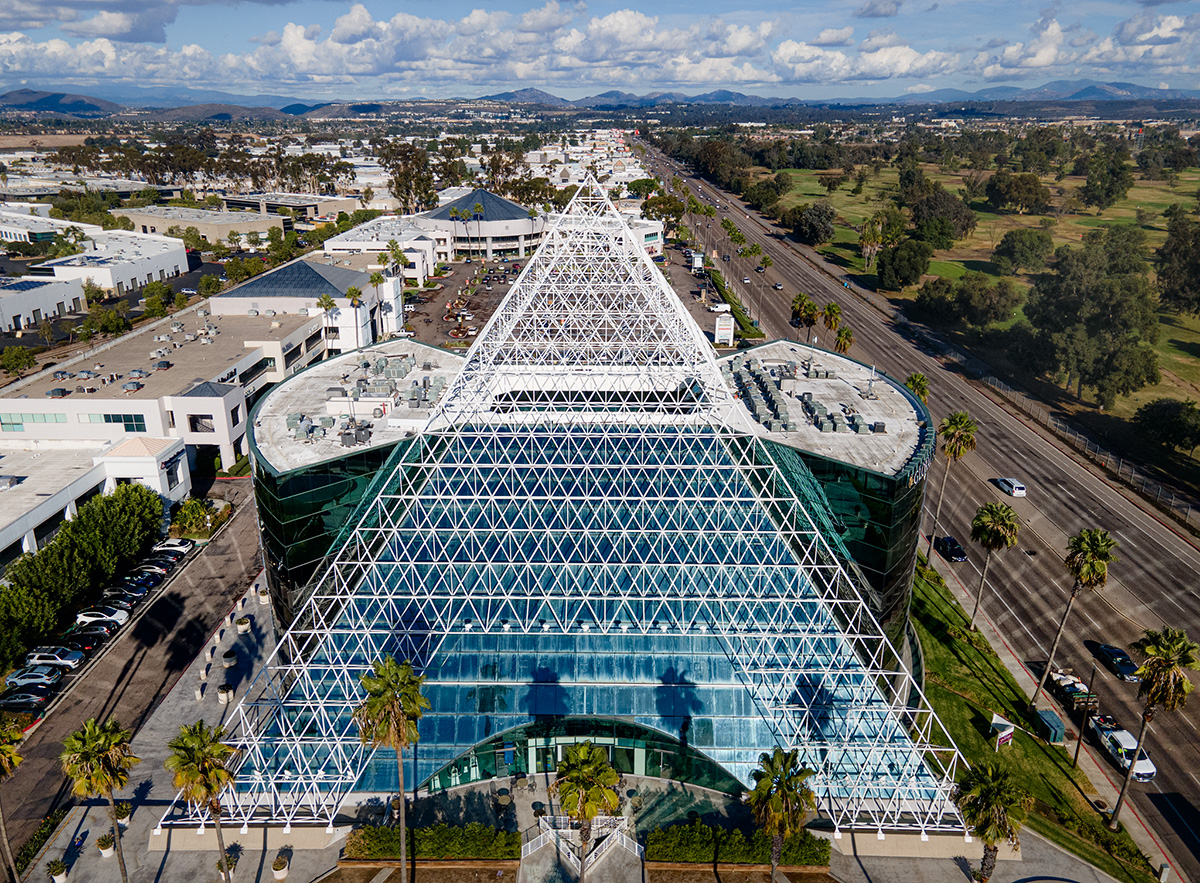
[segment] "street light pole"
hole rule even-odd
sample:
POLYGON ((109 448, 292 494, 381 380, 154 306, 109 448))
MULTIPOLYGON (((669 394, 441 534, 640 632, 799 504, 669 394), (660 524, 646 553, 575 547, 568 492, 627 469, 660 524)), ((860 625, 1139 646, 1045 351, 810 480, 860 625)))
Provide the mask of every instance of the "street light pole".
POLYGON ((1086 729, 1092 713, 1092 705, 1091 703, 1092 689, 1096 672, 1096 662, 1093 661, 1092 668, 1087 687, 1087 694, 1088 698, 1086 702, 1083 720, 1077 742, 1077 746, 1073 758, 1072 767, 1077 768, 1078 760, 1082 744, 1084 740, 1086 729))

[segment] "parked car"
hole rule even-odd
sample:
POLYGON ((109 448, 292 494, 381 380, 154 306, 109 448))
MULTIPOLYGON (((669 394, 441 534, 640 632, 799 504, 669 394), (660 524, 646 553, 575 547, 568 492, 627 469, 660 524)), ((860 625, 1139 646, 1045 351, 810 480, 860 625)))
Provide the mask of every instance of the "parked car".
POLYGON ((61 640, 63 646, 68 649, 80 651, 85 656, 89 655, 105 643, 107 636, 99 633, 91 633, 93 627, 88 627, 84 629, 74 630, 67 633, 61 640))
POLYGON ((135 568, 134 573, 146 572, 149 573, 155 573, 161 576, 166 576, 170 572, 169 568, 160 563, 148 561, 140 564, 135 568))
POLYGON ((153 588, 160 584, 164 579, 163 575, 144 571, 134 572, 124 575, 119 578, 118 582, 123 585, 138 585, 143 586, 149 589, 153 588))
POLYGON ((119 592, 129 597, 139 600, 143 599, 151 592, 151 587, 135 582, 130 582, 117 586, 113 586, 106 590, 106 595, 108 591, 119 592))
POLYGON ((946 561, 961 562, 968 560, 964 549, 956 538, 952 536, 943 536, 935 539, 934 544, 934 548, 946 561))
POLYGON ((184 288, 180 289, 181 293, 189 296, 193 296, 197 294, 197 290, 193 288, 189 287, 184 288))
POLYGON ((24 666, 51 665, 73 670, 82 664, 85 658, 82 652, 61 646, 42 646, 34 649, 27 653, 24 660, 24 666))
POLYGON ((62 677, 62 669, 52 666, 40 665, 18 669, 8 674, 5 679, 6 687, 13 688, 37 685, 51 686, 59 682, 62 677))
POLYGON ((1122 729, 1111 715, 1097 715, 1089 719, 1089 728, 1095 741, 1120 771, 1127 771, 1133 763, 1133 779, 1142 782, 1148 782, 1155 778, 1157 771, 1155 766, 1144 749, 1134 758, 1134 753, 1137 747, 1137 740, 1128 730, 1122 729))
POLYGON ((1009 495, 1015 497, 1026 497, 1026 487, 1015 478, 999 478, 997 482, 1000 489, 1009 495))
POLYGON ((1116 675, 1122 680, 1127 682, 1136 683, 1141 681, 1137 673, 1138 666, 1133 661, 1125 650, 1117 646, 1105 644, 1100 646, 1096 652, 1097 657, 1116 675))
POLYGON ((151 560, 167 560, 173 563, 177 563, 187 556, 185 553, 177 550, 171 550, 157 550, 152 553, 151 560))
POLYGON ((152 551, 156 552, 169 551, 178 551, 182 552, 186 555, 195 545, 194 540, 183 538, 171 538, 158 543, 153 547, 152 551))
POLYGON ((55 692, 52 687, 34 685, 10 689, 0 695, 0 708, 13 711, 20 710, 34 710, 46 704, 55 692))
POLYGON ((81 625, 99 621, 112 621, 121 626, 129 620, 129 612, 110 605, 100 605, 79 612, 76 617, 76 622, 81 625))
POLYGON ((136 604, 136 600, 129 598, 121 593, 112 593, 106 592, 101 599, 102 605, 113 607, 126 612, 132 612, 136 604))

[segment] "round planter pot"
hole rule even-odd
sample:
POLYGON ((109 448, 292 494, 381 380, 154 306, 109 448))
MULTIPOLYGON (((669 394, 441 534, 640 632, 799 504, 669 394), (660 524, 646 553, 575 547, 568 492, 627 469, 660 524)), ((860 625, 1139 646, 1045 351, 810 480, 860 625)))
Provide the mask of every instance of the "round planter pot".
POLYGON ((102 848, 99 850, 102 857, 106 858, 111 857, 114 853, 116 847, 110 847, 106 848, 102 848))
POLYGON ((287 878, 289 871, 289 867, 285 866, 283 869, 279 870, 272 869, 273 880, 284 880, 287 878))
POLYGON ((234 667, 237 663, 237 657, 235 651, 227 651, 222 657, 222 666, 227 669, 234 667))
POLYGON ((233 695, 233 690, 218 690, 218 698, 219 704, 225 705, 229 703, 233 695))
POLYGON ((55 883, 65 883, 68 879, 68 873, 64 871, 64 873, 56 875, 51 875, 51 880, 55 883))
POLYGON ((237 624, 237 630, 238 634, 246 634, 250 632, 251 626, 251 622, 247 620, 245 623, 239 622, 237 624))
POLYGON ((118 819, 118 823, 119 827, 123 830, 127 828, 129 823, 129 817, 122 819, 118 819))
POLYGON ((259 605, 263 606, 267 606, 270 602, 270 598, 268 593, 264 592, 260 592, 258 595, 258 601, 259 605))

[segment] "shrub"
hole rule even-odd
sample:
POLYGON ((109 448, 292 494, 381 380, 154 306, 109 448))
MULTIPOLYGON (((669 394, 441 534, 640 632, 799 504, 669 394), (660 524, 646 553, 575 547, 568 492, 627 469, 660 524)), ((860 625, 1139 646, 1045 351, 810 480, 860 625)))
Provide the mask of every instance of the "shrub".
POLYGON ((281 871, 288 867, 288 862, 286 858, 282 856, 278 856, 273 862, 272 867, 273 871, 281 871))
MULTIPOLYGON (((748 838, 739 830, 727 830, 696 821, 692 823, 656 829, 647 836, 645 856, 647 861, 659 861, 710 864, 715 861, 737 864, 764 864, 770 861, 771 837, 759 829, 748 838)), ((830 842, 815 837, 805 829, 785 840, 781 862, 785 865, 804 865, 827 866, 830 860, 830 842)))
MULTIPOLYGON (((409 849, 417 858, 432 859, 503 859, 516 860, 520 858, 521 836, 518 832, 506 832, 478 823, 471 823, 463 827, 441 824, 428 828, 409 829, 409 849)), ((367 826, 353 830, 347 837, 344 852, 346 859, 399 859, 400 842, 399 829, 367 826)))
POLYGON ((96 845, 99 849, 104 850, 110 849, 114 846, 115 840, 114 836, 110 831, 99 836, 96 841, 96 845))
POLYGON ((60 859, 56 859, 48 862, 46 866, 46 870, 49 875, 54 876, 65 874, 69 868, 64 861, 60 859))
POLYGON ((36 857, 46 843, 58 828, 68 811, 68 807, 61 807, 48 815, 17 853, 15 859, 18 871, 24 871, 36 857))

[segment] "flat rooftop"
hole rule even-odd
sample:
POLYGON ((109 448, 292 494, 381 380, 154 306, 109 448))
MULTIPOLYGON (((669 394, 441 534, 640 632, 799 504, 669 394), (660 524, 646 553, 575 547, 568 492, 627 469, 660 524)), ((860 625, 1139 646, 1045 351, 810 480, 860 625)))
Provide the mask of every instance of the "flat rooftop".
POLYGON ((434 239, 437 232, 407 217, 388 215, 384 215, 366 222, 328 239, 324 244, 327 251, 332 245, 373 243, 378 245, 380 251, 385 250, 389 241, 395 239, 402 247, 406 239, 419 238, 434 239))
MULTIPOLYGON (((0 227, 25 230, 32 232, 61 232, 72 226, 71 222, 22 213, 4 211, 0 211, 0 227)), ((101 230, 100 226, 90 225, 74 225, 82 230, 93 231, 101 230)))
POLYGON ((389 341, 316 364, 270 389, 257 408, 252 434, 258 452, 276 471, 285 472, 335 458, 368 447, 394 443, 424 428, 435 402, 462 368, 464 356, 406 339, 389 341), (340 430, 351 416, 371 424, 371 439, 351 448, 343 445, 340 430), (423 390, 429 384, 428 400, 414 407, 410 396, 413 389, 423 390), (353 387, 364 377, 368 385, 357 401, 349 397, 353 387), (296 425, 302 416, 312 422, 314 431, 306 432, 296 425), (385 417, 374 417, 375 408, 386 408, 385 417), (335 389, 346 393, 345 397, 330 393, 335 389), (381 361, 389 366, 377 374, 381 361), (363 361, 371 364, 365 371, 360 366, 363 361))
POLYGON ((0 393, 5 400, 23 396, 33 399, 45 399, 52 388, 67 389, 69 399, 93 397, 103 399, 123 398, 148 399, 181 394, 199 382, 214 380, 247 355, 246 341, 280 340, 308 322, 320 326, 320 319, 283 313, 274 317, 235 315, 200 317, 192 308, 153 328, 124 335, 106 350, 91 353, 82 347, 80 355, 32 377, 27 383, 7 386, 0 393), (153 365, 163 359, 172 365, 167 370, 154 370, 153 365), (125 391, 122 386, 131 382, 142 384, 138 390, 125 391), (81 377, 81 371, 96 371, 100 376, 94 378, 81 377), (144 377, 132 378, 129 373, 137 369, 147 373, 144 377), (72 376, 55 379, 54 374, 65 371, 72 376), (208 326, 215 328, 215 334, 200 334, 208 326), (162 349, 169 350, 165 355, 155 356, 151 354, 162 349), (182 325, 183 331, 171 330, 175 323, 182 325), (116 375, 115 381, 103 382, 111 375, 116 375), (77 392, 79 386, 92 392, 77 392), (205 339, 213 340, 211 344, 201 343, 205 339))
POLYGON ((265 202, 283 205, 302 206, 308 206, 324 202, 343 201, 347 198, 312 194, 304 194, 271 192, 270 193, 229 194, 224 197, 226 201, 238 203, 247 202, 265 202))
POLYGON ((95 466, 94 458, 110 449, 111 444, 67 449, 24 450, 6 448, 0 441, 0 476, 12 476, 18 479, 17 485, 0 492, 0 530, 23 517, 51 496, 65 488, 95 466))
POLYGON ((150 256, 159 255, 182 249, 183 245, 180 240, 122 231, 105 231, 88 240, 83 246, 86 250, 81 253, 47 261, 40 266, 53 266, 100 267, 117 265, 150 256))
POLYGON ((933 430, 924 424, 924 417, 895 381, 851 359, 791 341, 782 340, 747 349, 717 361, 732 389, 741 394, 740 402, 758 435, 823 457, 888 475, 898 474, 916 454, 925 435, 933 430), (824 431, 813 416, 820 404, 828 416, 824 431), (772 403, 769 391, 772 387, 788 418, 786 428, 778 407, 772 403), (854 422, 864 422, 870 430, 862 432, 855 431, 854 422), (814 406, 810 411, 801 397, 809 393, 814 406), (752 410, 756 397, 760 404, 757 418, 752 410), (883 423, 883 432, 874 432, 877 423, 883 423), (758 396, 753 395, 750 386, 758 386, 758 396), (742 368, 741 376, 734 367, 738 363, 742 368))
POLYGON ((147 206, 139 208, 119 208, 111 210, 113 214, 152 217, 175 221, 194 223, 244 223, 256 221, 261 223, 262 217, 258 212, 211 210, 187 207, 165 206, 147 206))

